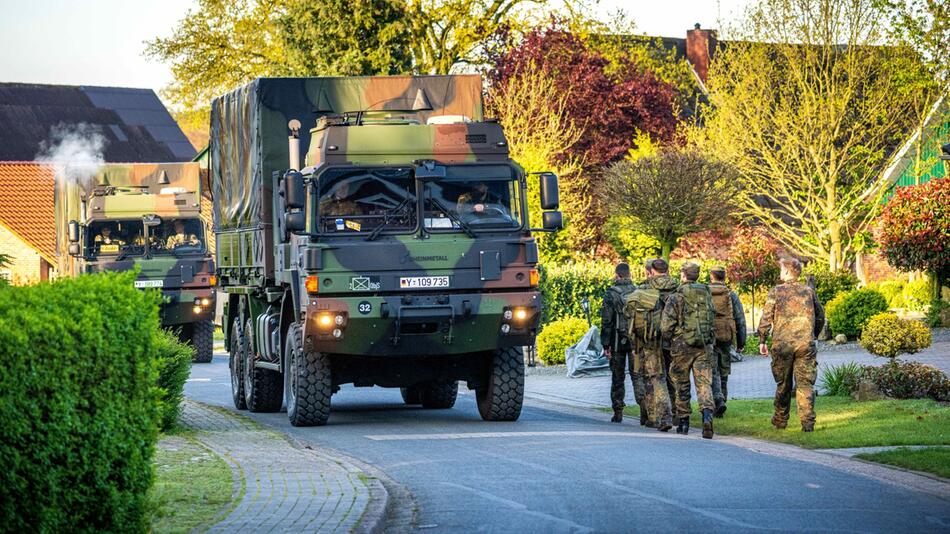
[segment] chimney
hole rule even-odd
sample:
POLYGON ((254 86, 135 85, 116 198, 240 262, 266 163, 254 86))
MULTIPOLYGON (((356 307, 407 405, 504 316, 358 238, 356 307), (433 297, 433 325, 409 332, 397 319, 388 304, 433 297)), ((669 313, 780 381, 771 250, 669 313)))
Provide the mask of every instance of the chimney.
POLYGON ((700 24, 696 23, 693 30, 687 30, 686 49, 687 58, 699 77, 704 83, 706 82, 711 59, 715 51, 717 44, 716 30, 707 30, 701 29, 700 24))

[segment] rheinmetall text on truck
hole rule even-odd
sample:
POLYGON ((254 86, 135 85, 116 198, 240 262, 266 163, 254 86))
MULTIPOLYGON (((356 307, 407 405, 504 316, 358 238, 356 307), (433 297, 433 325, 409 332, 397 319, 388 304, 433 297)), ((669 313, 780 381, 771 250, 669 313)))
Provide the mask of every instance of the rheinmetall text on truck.
POLYGON ((404 402, 430 408, 452 408, 460 382, 475 392, 479 413, 484 420, 513 421, 520 416, 524 386, 523 347, 534 343, 542 304, 538 286, 538 248, 527 219, 527 180, 540 180, 544 227, 533 231, 553 231, 561 227, 555 175, 528 176, 510 157, 501 125, 483 117, 479 76, 259 79, 213 101, 211 114, 210 175, 217 244, 217 271, 226 299, 223 321, 229 353, 233 401, 240 410, 279 411, 284 401, 292 425, 325 425, 330 415, 331 397, 343 384, 400 388, 404 402))

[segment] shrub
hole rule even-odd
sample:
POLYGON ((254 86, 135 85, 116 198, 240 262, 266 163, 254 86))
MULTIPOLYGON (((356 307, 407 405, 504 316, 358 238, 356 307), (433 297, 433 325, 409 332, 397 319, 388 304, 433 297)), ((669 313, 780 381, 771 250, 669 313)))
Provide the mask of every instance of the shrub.
POLYGON ((931 342, 931 335, 927 327, 917 321, 902 319, 891 313, 880 313, 871 318, 867 323, 860 337, 860 344, 871 353, 878 356, 892 358, 904 353, 910 354, 918 352, 930 346, 931 342))
MULTIPOLYGON (((582 262, 564 264, 542 265, 539 285, 543 298, 542 330, 549 322, 569 317, 584 317, 585 313, 582 306, 582 299, 587 296, 590 302, 591 319, 599 326, 600 316, 599 311, 606 291, 612 283, 614 275, 614 266, 607 262, 582 262)), ((635 274, 643 270, 633 264, 632 270, 635 274)))
POLYGON ((869 284, 868 288, 877 290, 884 296, 888 303, 890 308, 904 308, 904 298, 903 294, 904 286, 904 282, 899 280, 887 280, 876 283, 869 284))
POLYGON ((932 300, 926 314, 925 321, 928 326, 935 328, 943 326, 943 315, 945 309, 950 308, 950 304, 942 300, 932 300))
POLYGON ((904 285, 902 293, 903 307, 909 310, 918 311, 925 310, 931 301, 933 289, 930 280, 925 276, 904 285))
POLYGON ((827 308, 827 316, 829 327, 834 334, 844 334, 849 337, 857 337, 861 332, 865 324, 872 316, 888 310, 888 304, 884 296, 879 292, 872 289, 861 289, 840 294, 829 302, 827 308))
POLYGON ((542 363, 549 365, 561 364, 565 363, 565 350, 579 340, 589 329, 586 320, 572 317, 550 322, 538 336, 536 341, 538 356, 542 363))
POLYGON ((840 293, 851 291, 857 287, 859 280, 851 271, 842 269, 832 272, 828 270, 827 265, 820 263, 816 261, 809 264, 803 271, 803 280, 809 275, 814 277, 816 293, 820 302, 824 305, 840 293))
POLYGON ((106 531, 146 531, 147 492, 152 480, 151 456, 157 439, 158 411, 154 357, 159 297, 156 291, 144 292, 133 288, 134 272, 83 276, 25 287, 10 287, 0 291, 0 420, 0 522, 5 530, 21 532, 106 531))
POLYGON ((895 359, 880 367, 868 366, 864 367, 864 377, 875 383, 882 393, 892 398, 903 399, 931 398, 938 401, 950 401, 950 380, 945 373, 931 366, 915 362, 902 362, 895 359))
POLYGON ((181 413, 184 385, 189 375, 191 363, 195 350, 189 345, 184 344, 178 341, 178 336, 169 332, 160 330, 156 333, 155 350, 157 357, 158 379, 158 386, 161 397, 160 402, 160 424, 163 431, 174 427, 181 413))
POLYGON ((864 371, 863 367, 853 362, 849 362, 841 365, 826 367, 823 371, 820 385, 825 395, 834 396, 849 396, 852 392, 856 390, 864 371))

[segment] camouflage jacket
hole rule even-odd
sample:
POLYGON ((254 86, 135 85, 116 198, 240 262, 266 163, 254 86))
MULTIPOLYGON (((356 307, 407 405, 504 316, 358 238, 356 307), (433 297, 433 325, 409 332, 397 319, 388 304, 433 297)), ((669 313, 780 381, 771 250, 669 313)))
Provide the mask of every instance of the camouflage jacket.
POLYGON ((625 322, 622 316, 624 305, 623 296, 636 290, 636 286, 628 279, 623 280, 617 279, 605 293, 601 311, 601 342, 604 347, 609 347, 613 350, 629 349, 629 343, 626 330, 621 323, 625 322))
MULTIPOLYGON (((683 334, 684 316, 684 306, 685 298, 683 294, 678 291, 668 295, 662 314, 661 330, 664 340, 672 341, 683 334)), ((707 300, 710 317, 713 316, 711 300, 707 300)), ((707 299, 710 299, 709 295, 707 287, 706 291, 707 299)))
POLYGON ((773 350, 794 350, 807 348, 821 331, 825 320, 824 311, 813 289, 797 281, 782 284, 769 291, 757 332, 761 343, 765 342, 771 332, 773 350))

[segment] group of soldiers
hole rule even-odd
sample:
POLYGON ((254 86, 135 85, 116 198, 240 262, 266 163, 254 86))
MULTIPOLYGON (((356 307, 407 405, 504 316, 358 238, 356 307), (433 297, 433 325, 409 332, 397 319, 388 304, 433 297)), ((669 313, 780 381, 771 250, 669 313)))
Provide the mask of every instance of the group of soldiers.
MULTIPOLYGON (((173 224, 174 232, 169 234, 163 242, 156 242, 153 235, 150 242, 150 246, 156 246, 163 243, 164 248, 171 249, 181 246, 197 246, 201 244, 200 239, 194 234, 187 233, 184 221, 180 220, 175 220, 173 224)), ((111 224, 106 224, 100 229, 100 233, 95 236, 94 243, 97 251, 104 245, 114 245, 119 247, 123 247, 130 244, 134 246, 140 246, 144 245, 144 240, 140 232, 129 239, 125 239, 120 236, 113 235, 113 228, 111 224)))
MULTIPOLYGON (((636 401, 640 408, 640 424, 666 432, 675 427, 678 434, 688 434, 691 409, 690 373, 692 374, 703 423, 702 436, 710 440, 713 436, 713 417, 722 418, 727 410, 728 384, 733 352, 742 353, 747 335, 744 311, 737 294, 725 284, 726 269, 718 266, 710 269, 710 284, 699 283, 700 267, 693 263, 683 264, 678 281, 670 276, 668 263, 661 258, 645 261, 646 281, 640 287, 632 283, 629 264, 621 263, 616 266, 614 284, 608 289, 603 302, 601 340, 612 371, 611 399, 614 423, 623 422, 625 370, 629 369, 636 401)), ((781 429, 787 426, 791 393, 794 386, 803 432, 814 430, 814 385, 817 373, 815 338, 824 326, 824 312, 813 289, 799 281, 802 265, 796 259, 781 259, 781 284, 769 292, 757 332, 760 354, 772 357, 772 371, 776 384, 774 426, 781 429), (771 350, 766 342, 771 335, 771 350)))

